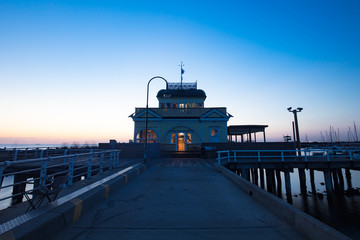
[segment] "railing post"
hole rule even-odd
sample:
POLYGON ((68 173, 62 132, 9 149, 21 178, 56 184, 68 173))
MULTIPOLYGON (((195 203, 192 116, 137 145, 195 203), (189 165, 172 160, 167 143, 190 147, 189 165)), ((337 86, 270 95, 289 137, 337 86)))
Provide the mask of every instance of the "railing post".
POLYGON ((218 155, 217 161, 218 159, 218 165, 221 165, 221 159, 220 158, 221 154, 219 150, 217 153, 218 155))
POLYGON ((104 157, 104 153, 102 153, 100 159, 100 164, 99 173, 100 175, 103 171, 104 157))
POLYGON ((353 156, 352 151, 349 151, 350 162, 351 161, 353 161, 353 156))
POLYGON ((92 152, 89 156, 88 161, 87 178, 90 178, 92 174, 92 163, 93 155, 92 152))
POLYGON ((329 152, 330 151, 326 150, 327 157, 327 161, 330 162, 330 157, 329 152))
POLYGON ((309 161, 308 160, 307 155, 307 150, 305 148, 304 152, 305 158, 305 162, 309 161))
POLYGON ((45 150, 46 149, 42 149, 40 154, 40 158, 43 158, 43 154, 45 150))
POLYGON ((261 161, 260 151, 258 149, 258 163, 262 162, 261 161))
POLYGON ((16 161, 17 159, 18 153, 18 149, 15 149, 14 157, 13 161, 16 161))
POLYGON ((227 152, 228 156, 227 154, 227 160, 229 164, 230 161, 230 150, 228 150, 227 152))
POLYGON ((112 170, 113 163, 112 165, 113 161, 113 152, 110 152, 109 155, 109 161, 108 166, 109 164, 109 170, 112 170))
POLYGON ((76 157, 77 159, 77 154, 75 154, 75 156, 70 158, 69 167, 69 175, 68 186, 71 186, 73 183, 74 168, 74 164, 76 157))
POLYGON ((64 163, 66 163, 66 159, 67 159, 66 155, 67 155, 68 150, 67 148, 64 152, 64 157, 65 155, 64 159, 64 163))
POLYGON ((45 186, 46 184, 46 179, 47 169, 48 161, 52 160, 51 159, 50 156, 49 158, 45 159, 42 161, 41 162, 40 180, 40 183, 39 183, 41 186, 45 186))
POLYGON ((236 153, 238 152, 234 151, 234 162, 236 162, 237 158, 237 157, 236 153))
MULTIPOLYGON (((284 152, 282 150, 281 153, 282 162, 284 162, 284 152)), ((284 173, 285 175, 285 172, 284 173)))
POLYGON ((112 156, 113 154, 112 159, 112 168, 115 168, 116 166, 116 150, 114 150, 112 156))
POLYGON ((6 168, 6 167, 10 165, 10 162, 9 161, 5 161, 4 163, 5 165, 0 167, 0 188, 2 186, 3 178, 3 173, 6 168))
POLYGON ((122 151, 118 150, 117 155, 117 163, 118 163, 117 167, 121 166, 120 165, 120 152, 122 151))

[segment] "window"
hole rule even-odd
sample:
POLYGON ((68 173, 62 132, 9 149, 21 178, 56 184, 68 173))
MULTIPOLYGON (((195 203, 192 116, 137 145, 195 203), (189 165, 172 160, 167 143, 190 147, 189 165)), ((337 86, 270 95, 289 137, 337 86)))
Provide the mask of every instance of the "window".
POLYGON ((192 108, 197 108, 197 104, 196 103, 192 103, 192 108))
POLYGON ((211 128, 210 131, 210 142, 220 142, 219 129, 217 128, 211 128))
POLYGON ((186 143, 187 142, 189 144, 191 144, 191 133, 187 133, 186 143))
POLYGON ((171 108, 171 103, 166 103, 166 108, 171 108))
POLYGON ((198 106, 199 108, 203 108, 203 103, 201 102, 199 102, 198 106))
POLYGON ((176 142, 176 135, 177 134, 173 133, 171 135, 171 144, 175 144, 176 142))
POLYGON ((160 103, 160 108, 165 108, 165 104, 164 103, 160 103))
POLYGON ((175 103, 173 103, 172 106, 173 108, 177 108, 177 104, 175 103))
POLYGON ((190 103, 186 103, 186 108, 190 108, 191 106, 191 104, 190 103))
MULTIPOLYGON (((156 143, 157 141, 157 136, 155 132, 153 130, 149 129, 148 128, 147 141, 149 143, 156 143)), ((137 143, 145 143, 145 133, 144 135, 145 130, 141 130, 137 135, 136 140, 137 143)))
POLYGON ((218 130, 216 129, 212 129, 211 132, 211 136, 213 137, 218 135, 218 130))
POLYGON ((179 106, 179 108, 184 108, 184 103, 180 103, 179 106))

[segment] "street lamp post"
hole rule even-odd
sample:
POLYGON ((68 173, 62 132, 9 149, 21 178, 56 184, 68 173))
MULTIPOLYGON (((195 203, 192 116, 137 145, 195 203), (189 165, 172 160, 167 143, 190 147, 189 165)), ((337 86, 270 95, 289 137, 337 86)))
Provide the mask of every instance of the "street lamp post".
POLYGON ((288 110, 288 111, 293 113, 294 115, 295 126, 296 138, 296 145, 297 149, 300 149, 301 147, 299 131, 298 122, 297 113, 302 111, 304 109, 299 107, 296 109, 292 109, 292 107, 290 107, 286 109, 288 110))
MULTIPOLYGON (((298 156, 300 160, 301 158, 301 153, 300 148, 301 150, 301 144, 300 139, 298 122, 297 113, 302 111, 304 109, 300 107, 299 107, 296 109, 292 109, 292 107, 287 108, 288 111, 293 113, 294 115, 295 126, 296 140, 296 147, 298 151, 298 156)), ((306 177, 304 168, 300 168, 298 169, 299 173, 300 187, 302 195, 305 196, 306 196, 307 192, 306 181, 306 177)))
POLYGON ((148 103, 149 89, 149 85, 151 81, 157 78, 159 78, 165 81, 166 83, 166 91, 168 88, 168 83, 166 79, 160 76, 156 76, 152 78, 148 81, 147 88, 147 92, 146 109, 145 127, 145 138, 144 155, 144 163, 148 162, 147 161, 147 147, 148 137, 147 139, 148 131, 148 103))

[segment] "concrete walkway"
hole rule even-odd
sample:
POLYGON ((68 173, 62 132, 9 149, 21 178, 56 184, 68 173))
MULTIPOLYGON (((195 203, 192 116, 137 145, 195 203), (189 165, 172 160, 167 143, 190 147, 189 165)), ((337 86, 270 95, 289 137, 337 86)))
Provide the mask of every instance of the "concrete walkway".
POLYGON ((143 173, 121 188, 114 194, 110 195, 104 202, 99 203, 95 209, 86 213, 70 226, 53 239, 200 239, 305 239, 296 230, 282 221, 269 210, 263 207, 224 176, 214 170, 211 161, 202 159, 164 159, 156 163, 143 173))

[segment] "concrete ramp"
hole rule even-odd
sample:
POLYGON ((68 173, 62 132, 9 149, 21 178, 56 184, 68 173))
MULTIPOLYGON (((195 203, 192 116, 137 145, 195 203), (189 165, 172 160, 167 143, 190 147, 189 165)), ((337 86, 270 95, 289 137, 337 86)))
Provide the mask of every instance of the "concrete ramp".
POLYGON ((241 190, 230 180, 214 169, 212 161, 200 159, 163 159, 152 163, 147 170, 104 200, 100 202, 92 209, 85 213, 53 239, 304 239, 305 237, 290 225, 280 219, 272 212, 260 204, 245 192, 241 190))

